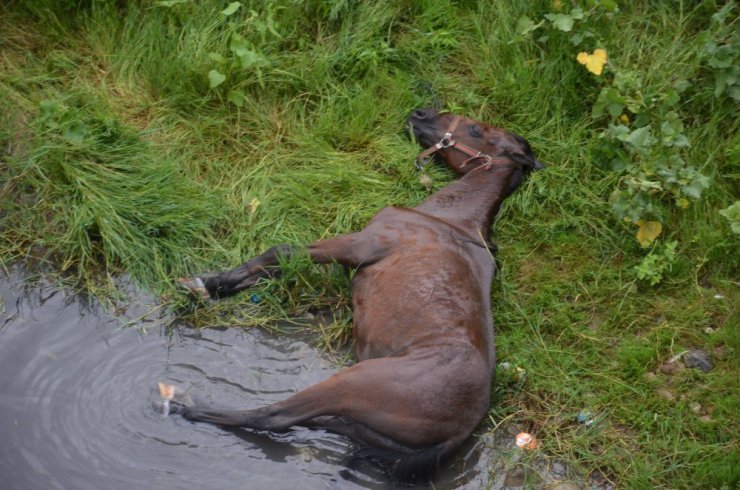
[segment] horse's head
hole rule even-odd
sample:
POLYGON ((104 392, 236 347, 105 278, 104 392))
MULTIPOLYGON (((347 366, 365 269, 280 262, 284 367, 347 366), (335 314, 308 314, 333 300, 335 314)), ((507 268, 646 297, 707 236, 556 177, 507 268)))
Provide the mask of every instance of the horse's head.
POLYGON ((491 164, 496 162, 509 161, 520 169, 511 181, 512 192, 530 171, 544 168, 543 164, 536 159, 528 142, 521 136, 472 119, 447 113, 441 113, 431 108, 414 110, 407 120, 419 142, 426 150, 422 151, 417 160, 417 166, 422 167, 428 159, 437 156, 458 174, 465 174, 481 165, 491 164))

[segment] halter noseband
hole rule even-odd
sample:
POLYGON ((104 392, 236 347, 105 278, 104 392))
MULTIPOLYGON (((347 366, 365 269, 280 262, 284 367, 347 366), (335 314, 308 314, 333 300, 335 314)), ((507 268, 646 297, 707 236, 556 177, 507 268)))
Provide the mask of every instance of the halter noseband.
POLYGON ((430 162, 433 155, 440 150, 450 148, 454 148, 464 153, 470 157, 461 164, 463 168, 472 161, 480 159, 484 160, 483 166, 490 170, 491 165, 495 163, 513 163, 509 158, 503 157, 493 157, 480 151, 477 151, 470 147, 453 139, 453 135, 462 119, 462 116, 456 115, 442 138, 436 143, 427 149, 422 151, 416 158, 415 164, 416 170, 421 170, 430 162))

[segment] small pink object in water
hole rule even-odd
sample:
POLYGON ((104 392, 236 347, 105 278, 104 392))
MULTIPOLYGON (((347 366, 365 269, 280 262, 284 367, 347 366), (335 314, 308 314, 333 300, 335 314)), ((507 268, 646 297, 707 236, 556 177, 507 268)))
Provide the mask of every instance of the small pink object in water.
POLYGON ((158 386, 161 397, 166 400, 170 400, 174 398, 175 390, 175 386, 159 382, 158 386))

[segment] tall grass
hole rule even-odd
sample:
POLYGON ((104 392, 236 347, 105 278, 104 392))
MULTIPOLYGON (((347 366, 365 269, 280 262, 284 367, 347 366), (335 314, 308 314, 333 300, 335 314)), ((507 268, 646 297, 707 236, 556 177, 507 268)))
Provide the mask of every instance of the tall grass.
MULTIPOLYGON (((418 148, 407 138, 403 120, 413 108, 439 101, 445 108, 483 119, 526 136, 548 167, 508 200, 495 229, 501 272, 493 293, 499 357, 528 371, 525 382, 513 382, 501 373, 490 412, 495 422, 508 417, 539 435, 547 454, 567 461, 592 481, 610 480, 620 487, 733 487, 739 483, 737 434, 738 240, 719 211, 738 199, 738 117, 736 101, 714 94, 714 71, 701 56, 713 14, 723 6, 714 2, 633 2, 620 5, 620 11, 592 18, 586 43, 576 48, 569 34, 545 25, 524 37, 518 24, 523 15, 538 23, 549 12, 571 12, 572 2, 522 4, 480 1, 327 1, 246 2, 230 16, 222 13, 229 2, 18 0, 0 6, 0 262, 37 261, 83 287, 96 288, 106 276, 124 273, 178 305, 173 277, 233 266, 279 242, 301 244, 361 228, 378 209, 389 204, 415 205, 428 195, 411 163, 418 148), (577 51, 608 45, 611 64, 635 72, 655 94, 665 93, 678 78, 691 81, 678 106, 691 147, 684 154, 689 163, 711 178, 711 187, 686 209, 661 201, 664 233, 652 248, 643 249, 634 237, 635 227, 614 216, 608 197, 624 177, 597 158, 606 121, 591 116, 600 81, 575 61, 577 51), (691 347, 712 353, 715 367, 707 374, 689 370, 667 375, 659 369, 671 357, 691 347), (657 286, 639 279, 634 267, 675 239, 678 255, 661 273, 657 286), (593 413, 594 425, 578 424, 578 413, 593 413), (219 84, 208 78, 212 70, 224 77, 219 84)), ((327 345, 346 337, 350 321, 347 276, 338 269, 313 267, 300 257, 285 264, 285 278, 261 285, 259 305, 244 297, 192 311, 197 324, 258 325, 316 310, 331 310, 337 321, 323 330, 327 345)), ((438 166, 429 168, 435 190, 454 177, 438 166)), ((605 2, 579 2, 587 11, 605 2)))

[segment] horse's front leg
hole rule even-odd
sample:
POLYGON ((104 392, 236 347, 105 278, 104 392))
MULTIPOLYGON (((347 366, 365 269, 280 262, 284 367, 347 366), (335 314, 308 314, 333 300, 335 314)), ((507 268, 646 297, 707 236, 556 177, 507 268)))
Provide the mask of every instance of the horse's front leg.
POLYGON ((294 252, 292 246, 284 245, 271 248, 262 254, 233 269, 189 278, 179 279, 179 283, 198 296, 208 299, 215 299, 230 296, 257 283, 260 279, 273 277, 280 273, 279 262, 281 257, 288 257, 294 252))
MULTIPOLYGON (((260 279, 274 277, 280 273, 279 263, 281 258, 287 258, 301 249, 288 245, 282 245, 271 248, 262 254, 233 269, 217 273, 180 279, 180 284, 198 296, 208 299, 215 299, 233 295, 256 284, 260 279)), ((308 246, 307 251, 313 261, 322 264, 335 262, 348 267, 355 267, 374 260, 377 253, 363 236, 363 231, 316 242, 308 246)))

